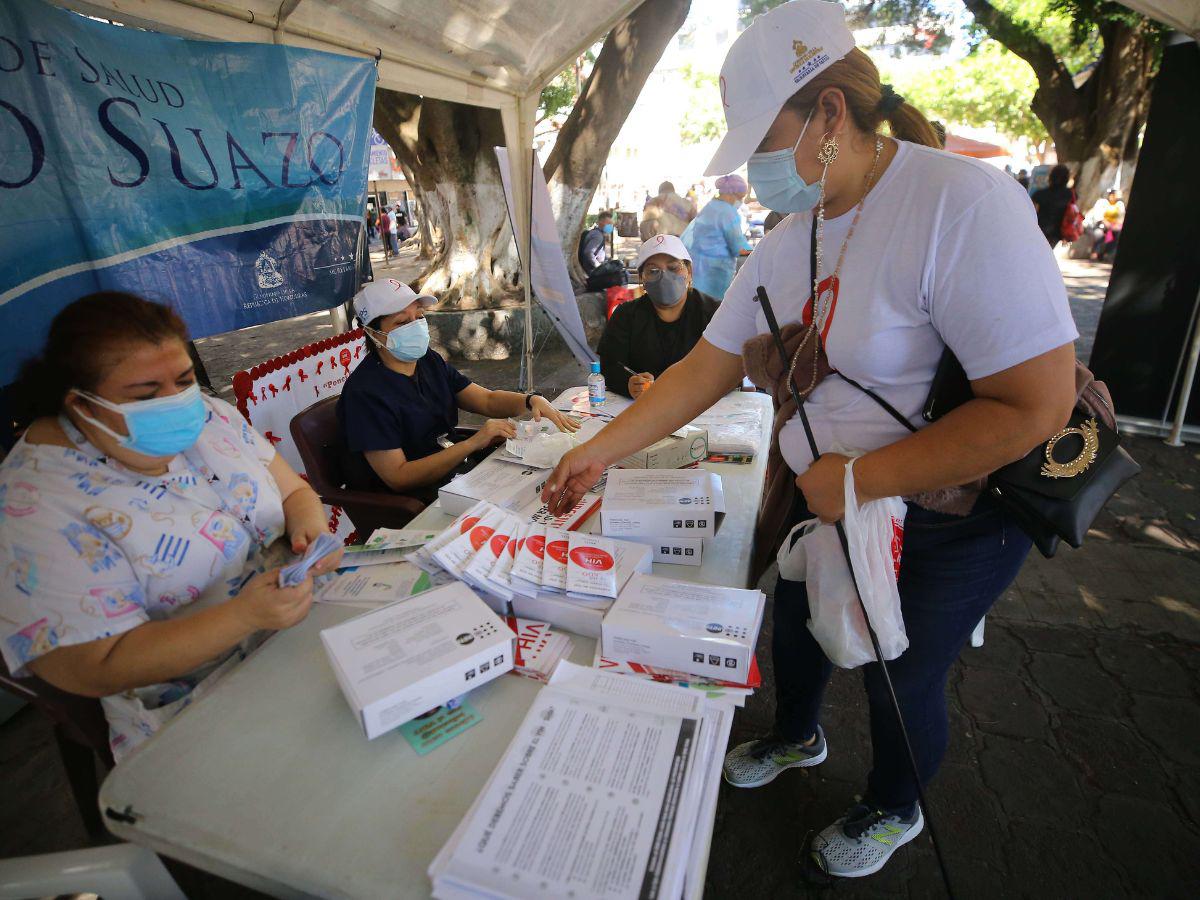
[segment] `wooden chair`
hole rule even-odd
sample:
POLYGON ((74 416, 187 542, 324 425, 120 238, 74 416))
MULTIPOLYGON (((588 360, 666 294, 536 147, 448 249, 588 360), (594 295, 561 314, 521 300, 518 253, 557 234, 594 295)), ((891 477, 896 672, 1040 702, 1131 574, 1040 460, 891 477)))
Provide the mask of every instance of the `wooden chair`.
POLYGON ((324 503, 343 508, 363 541, 378 527, 396 528, 402 527, 426 507, 426 503, 418 498, 382 491, 357 490, 346 486, 343 471, 343 459, 346 451, 336 414, 337 396, 320 400, 295 416, 289 426, 304 465, 309 482, 324 503))

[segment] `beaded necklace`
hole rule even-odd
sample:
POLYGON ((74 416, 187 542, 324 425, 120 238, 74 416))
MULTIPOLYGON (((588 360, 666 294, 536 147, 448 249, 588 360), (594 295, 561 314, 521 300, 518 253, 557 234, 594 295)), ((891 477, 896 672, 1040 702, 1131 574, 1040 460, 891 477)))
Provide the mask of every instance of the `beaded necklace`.
POLYGON ((818 290, 823 259, 824 214, 825 206, 824 174, 821 181, 821 192, 816 218, 816 264, 812 273, 812 289, 813 307, 811 320, 791 361, 787 376, 790 382, 802 352, 809 341, 815 339, 818 343, 817 351, 812 354, 813 360, 812 373, 809 385, 799 392, 806 397, 817 385, 820 335, 832 307, 835 285, 839 280, 840 271, 845 258, 847 248, 854 234, 863 210, 867 196, 873 185, 883 146, 882 138, 877 134, 873 164, 866 178, 863 194, 859 201, 849 230, 842 243, 832 276, 829 289, 822 294, 818 290))

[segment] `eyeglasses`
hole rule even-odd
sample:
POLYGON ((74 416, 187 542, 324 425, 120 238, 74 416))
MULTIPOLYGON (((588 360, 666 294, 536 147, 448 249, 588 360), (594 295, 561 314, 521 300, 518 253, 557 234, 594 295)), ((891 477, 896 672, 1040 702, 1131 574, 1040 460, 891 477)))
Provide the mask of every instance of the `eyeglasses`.
MULTIPOLYGON (((649 266, 642 270, 642 282, 649 282, 657 281, 664 274, 664 269, 657 266, 649 266)), ((687 271, 687 267, 681 260, 668 265, 666 271, 670 271, 672 274, 680 276, 686 275, 687 271)))

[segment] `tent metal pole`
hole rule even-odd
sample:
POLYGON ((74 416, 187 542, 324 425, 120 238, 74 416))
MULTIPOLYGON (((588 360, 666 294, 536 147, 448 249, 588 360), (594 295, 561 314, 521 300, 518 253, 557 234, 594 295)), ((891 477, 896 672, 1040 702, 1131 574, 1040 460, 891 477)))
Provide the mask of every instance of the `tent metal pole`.
POLYGON ((524 365, 526 376, 526 391, 534 391, 534 336, 532 320, 533 309, 531 279, 532 261, 533 197, 535 159, 532 149, 534 122, 533 111, 537 106, 530 107, 540 95, 536 94, 518 101, 518 120, 520 124, 522 145, 521 152, 527 177, 527 195, 523 199, 526 204, 524 247, 521 255, 525 304, 524 339, 524 365))
MULTIPOLYGON (((1169 436, 1165 442, 1168 446, 1177 447, 1183 446, 1182 433, 1187 411, 1200 357, 1200 317, 1193 317, 1193 325, 1187 363, 1181 385, 1173 426, 1169 436)), ((1200 290, 1197 294, 1197 304, 1200 308, 1200 290)))

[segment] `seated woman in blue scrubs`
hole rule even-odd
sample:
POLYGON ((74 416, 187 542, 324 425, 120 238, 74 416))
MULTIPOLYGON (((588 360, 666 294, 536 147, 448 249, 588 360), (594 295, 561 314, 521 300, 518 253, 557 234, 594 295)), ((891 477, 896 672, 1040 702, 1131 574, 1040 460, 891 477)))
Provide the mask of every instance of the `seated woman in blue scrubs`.
POLYGON ((348 378, 336 407, 339 423, 349 454, 344 463, 348 485, 361 489, 382 489, 432 499, 438 486, 471 455, 515 435, 508 417, 545 417, 563 431, 574 431, 580 426, 539 395, 486 389, 470 381, 429 347, 429 332, 423 310, 437 302, 435 297, 415 294, 407 285, 393 278, 366 284, 354 298, 356 317, 366 332, 369 354, 348 378), (475 435, 453 444, 448 437, 457 425, 459 409, 489 417, 475 435))

